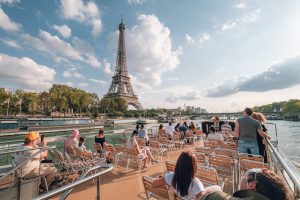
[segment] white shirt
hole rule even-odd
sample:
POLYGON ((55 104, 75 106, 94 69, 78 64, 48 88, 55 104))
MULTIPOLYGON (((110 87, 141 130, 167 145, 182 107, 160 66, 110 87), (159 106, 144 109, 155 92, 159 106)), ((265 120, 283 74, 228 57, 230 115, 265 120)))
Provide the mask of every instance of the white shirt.
MULTIPOLYGON (((194 199, 196 199, 196 195, 200 193, 201 192, 205 191, 205 189, 202 183, 198 178, 194 178, 192 181, 192 182, 189 187, 188 192, 188 197, 194 199)), ((165 174, 165 179, 166 183, 170 186, 172 185, 172 181, 175 173, 174 172, 170 172, 170 173, 165 174)), ((174 190, 177 192, 175 188, 174 190)))
POLYGON ((222 131, 227 132, 231 132, 232 131, 232 127, 228 124, 223 124, 221 127, 221 131, 224 132, 222 131))
POLYGON ((208 140, 220 141, 224 141, 224 138, 222 134, 217 132, 214 133, 212 132, 208 134, 208 140))
POLYGON ((22 175, 20 176, 24 176, 28 174, 34 170, 39 169, 40 163, 40 158, 41 154, 39 153, 26 162, 25 163, 23 162, 39 151, 41 150, 37 149, 34 149, 30 146, 23 146, 23 144, 16 146, 16 150, 26 150, 31 149, 33 150, 28 151, 18 152, 14 155, 14 160, 17 166, 18 164, 24 163, 21 169, 22 169, 22 175))
POLYGON ((172 136, 173 135, 175 130, 173 126, 166 126, 165 130, 167 134, 172 136))

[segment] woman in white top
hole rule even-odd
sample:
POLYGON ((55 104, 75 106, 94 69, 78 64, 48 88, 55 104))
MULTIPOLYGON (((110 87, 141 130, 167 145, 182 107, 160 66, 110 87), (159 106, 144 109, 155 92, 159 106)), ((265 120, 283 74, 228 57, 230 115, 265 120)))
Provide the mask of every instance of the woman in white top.
POLYGON ((152 187, 157 188, 167 184, 168 185, 173 187, 175 192, 176 193, 182 197, 186 197, 194 199, 198 199, 199 197, 205 193, 205 189, 201 181, 196 177, 195 177, 197 169, 197 163, 196 158, 191 152, 187 151, 188 152, 182 152, 177 161, 175 168, 175 172, 171 172, 167 174, 163 177, 154 181, 152 187))
POLYGON ((127 144, 127 148, 136 148, 139 153, 139 157, 143 160, 143 168, 147 168, 149 166, 148 163, 149 162, 152 160, 153 162, 157 162, 154 158, 149 148, 150 147, 140 147, 136 140, 136 136, 134 131, 131 136, 131 137, 128 138, 127 144))

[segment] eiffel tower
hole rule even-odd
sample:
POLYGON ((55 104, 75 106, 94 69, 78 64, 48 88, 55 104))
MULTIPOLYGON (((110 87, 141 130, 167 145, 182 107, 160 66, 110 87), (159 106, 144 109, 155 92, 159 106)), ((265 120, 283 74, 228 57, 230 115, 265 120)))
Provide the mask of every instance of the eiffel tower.
POLYGON ((126 102, 127 105, 131 105, 133 106, 138 110, 144 109, 143 108, 138 99, 138 97, 134 92, 132 86, 130 82, 130 78, 128 74, 126 59, 125 38, 125 24, 123 23, 123 19, 121 19, 121 23, 119 25, 119 35, 118 48, 116 64, 114 75, 108 91, 104 98, 123 98, 126 102))

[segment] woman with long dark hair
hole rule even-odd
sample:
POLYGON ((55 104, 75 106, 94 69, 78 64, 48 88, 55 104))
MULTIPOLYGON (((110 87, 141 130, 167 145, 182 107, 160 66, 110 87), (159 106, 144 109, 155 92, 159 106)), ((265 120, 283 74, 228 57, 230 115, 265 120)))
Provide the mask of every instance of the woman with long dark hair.
POLYGON ((193 199, 197 199, 202 195, 204 194, 205 190, 205 189, 202 183, 199 179, 195 177, 197 169, 197 165, 196 158, 192 153, 188 151, 184 152, 182 152, 178 159, 176 163, 175 170, 175 172, 171 172, 167 174, 163 177, 153 182, 153 187, 156 188, 160 187, 167 184, 168 185, 173 187, 175 192, 179 195, 183 197, 188 197, 193 199))

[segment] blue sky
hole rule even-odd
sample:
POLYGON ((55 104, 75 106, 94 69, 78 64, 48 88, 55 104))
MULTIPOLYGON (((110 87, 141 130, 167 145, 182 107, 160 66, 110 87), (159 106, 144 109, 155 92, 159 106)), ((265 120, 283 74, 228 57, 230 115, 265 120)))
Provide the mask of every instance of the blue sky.
POLYGON ((0 86, 13 90, 17 88, 38 91, 47 90, 54 83, 60 83, 97 93, 101 97, 107 92, 115 65, 119 23, 122 14, 126 27, 126 44, 128 68, 133 86, 145 108, 167 107, 171 108, 181 106, 185 104, 203 107, 210 111, 237 111, 246 106, 252 106, 295 98, 300 98, 300 25, 300 1, 268 0, 230 0, 226 1, 208 0, 115 0, 91 1, 73 0, 35 1, 27 0, 0 0, 0 86))

